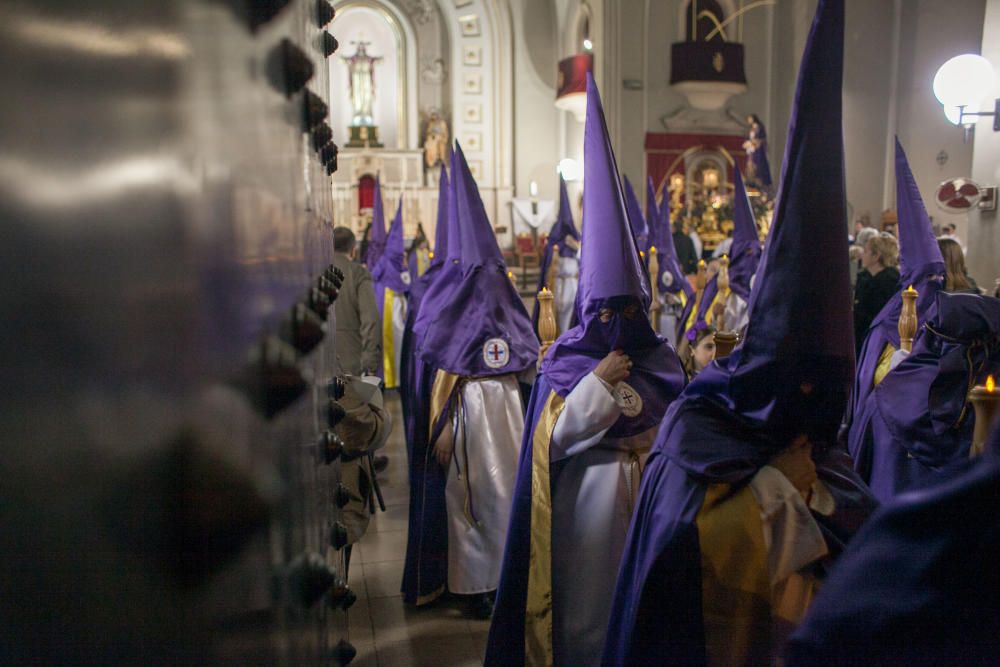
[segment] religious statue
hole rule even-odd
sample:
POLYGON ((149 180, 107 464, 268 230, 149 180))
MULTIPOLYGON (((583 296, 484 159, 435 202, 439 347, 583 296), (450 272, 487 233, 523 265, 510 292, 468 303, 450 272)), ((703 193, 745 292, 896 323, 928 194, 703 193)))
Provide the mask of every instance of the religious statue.
POLYGON ((746 118, 749 128, 747 140, 742 144, 747 154, 746 175, 745 179, 748 184, 767 191, 771 187, 772 182, 767 153, 767 139, 765 127, 756 114, 752 114, 746 118))
POLYGON ((441 113, 437 110, 432 110, 428 119, 425 133, 424 148, 425 164, 427 168, 431 168, 440 163, 446 162, 448 157, 447 153, 449 137, 449 131, 447 123, 441 113))
POLYGON ((374 126, 373 109, 375 92, 374 71, 374 66, 382 61, 383 57, 367 55, 366 47, 370 42, 358 40, 356 53, 352 56, 343 58, 349 69, 350 81, 350 94, 353 111, 352 126, 374 126))
POLYGON ((670 217, 672 221, 678 218, 684 205, 682 200, 685 193, 685 175, 678 173, 674 173, 670 178, 668 189, 670 200, 670 217))

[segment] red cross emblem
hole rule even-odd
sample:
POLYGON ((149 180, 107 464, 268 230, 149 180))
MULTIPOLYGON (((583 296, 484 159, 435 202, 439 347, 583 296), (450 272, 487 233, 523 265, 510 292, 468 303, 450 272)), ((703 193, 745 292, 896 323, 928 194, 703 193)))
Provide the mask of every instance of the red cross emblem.
POLYGON ((487 366, 491 368, 501 368, 507 365, 509 361, 509 346, 505 340, 498 338, 493 338, 486 342, 483 349, 483 357, 487 366))

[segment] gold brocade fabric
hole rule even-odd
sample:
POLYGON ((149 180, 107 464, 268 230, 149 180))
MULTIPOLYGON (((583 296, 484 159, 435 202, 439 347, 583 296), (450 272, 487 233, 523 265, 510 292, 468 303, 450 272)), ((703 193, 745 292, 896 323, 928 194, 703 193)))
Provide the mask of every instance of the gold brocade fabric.
POLYGON ((450 397, 454 389, 460 378, 460 376, 438 369, 432 388, 430 408, 429 430, 428 437, 432 437, 434 428, 447 404, 450 397))
POLYGON ((532 467, 529 570, 525 617, 525 647, 526 665, 553 665, 552 614, 552 498, 550 480, 549 446, 556 422, 565 405, 564 399, 552 391, 535 424, 532 441, 532 467))
POLYGON ((398 371, 396 367, 394 331, 392 314, 396 292, 386 287, 384 293, 384 300, 382 323, 383 351, 383 368, 384 374, 383 378, 386 390, 398 387, 398 371))
POLYGON ((734 494, 728 484, 712 484, 707 488, 704 501, 696 519, 699 538, 702 575, 702 597, 707 663, 713 665, 767 664, 769 660, 771 640, 771 593, 764 533, 759 507, 750 488, 745 486, 734 494))
POLYGON ((892 357, 896 350, 892 345, 887 343, 880 356, 874 375, 873 382, 873 386, 878 386, 882 381, 891 369, 891 365, 892 357))

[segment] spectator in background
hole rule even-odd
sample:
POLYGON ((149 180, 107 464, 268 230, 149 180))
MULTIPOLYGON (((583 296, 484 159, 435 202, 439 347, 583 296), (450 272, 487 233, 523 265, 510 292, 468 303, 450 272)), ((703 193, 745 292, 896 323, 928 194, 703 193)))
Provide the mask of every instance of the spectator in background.
POLYGON ((674 223, 674 230, 672 236, 679 264, 686 275, 692 275, 696 273, 697 269, 697 263, 700 257, 696 252, 695 246, 692 240, 684 231, 684 225, 683 221, 679 220, 674 223))
MULTIPOLYGON (((870 240, 878 235, 878 231, 870 227, 861 226, 856 235, 854 243, 850 248, 850 258, 851 262, 850 275, 852 288, 856 288, 862 271, 861 258, 864 248, 870 240)), ((860 226, 860 222, 855 224, 860 226)))
POLYGON ((889 299, 893 297, 899 288, 900 275, 898 268, 899 247, 897 239, 889 233, 883 232, 869 239, 863 247, 860 261, 862 270, 858 275, 854 305, 855 343, 859 352, 871 323, 889 299))
POLYGON ((975 281, 968 275, 964 259, 964 254, 960 244, 949 238, 943 237, 938 239, 938 244, 945 262, 946 273, 945 280, 945 291, 952 292, 979 294, 979 289, 975 281))
POLYGON ((960 248, 963 254, 967 253, 967 249, 957 235, 956 231, 957 229, 955 223, 945 223, 942 227, 942 236, 938 239, 945 240, 950 240, 956 243, 960 248))
POLYGON ((357 246, 353 231, 345 227, 338 227, 333 230, 334 242, 334 265, 344 273, 344 279, 339 296, 335 303, 335 320, 336 332, 335 343, 338 362, 345 373, 352 375, 373 374, 378 369, 382 351, 381 321, 376 306, 371 275, 367 269, 355 261, 357 246))

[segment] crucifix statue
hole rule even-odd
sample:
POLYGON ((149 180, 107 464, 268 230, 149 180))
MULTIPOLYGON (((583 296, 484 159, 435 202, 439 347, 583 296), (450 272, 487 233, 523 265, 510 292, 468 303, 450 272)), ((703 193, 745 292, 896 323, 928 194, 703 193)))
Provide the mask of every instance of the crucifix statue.
POLYGON ((373 108, 375 91, 374 74, 374 66, 384 59, 380 56, 372 56, 367 53, 366 48, 371 42, 360 40, 352 43, 357 43, 356 53, 352 56, 342 58, 348 67, 350 78, 350 94, 353 111, 352 126, 363 127, 374 127, 373 108))

